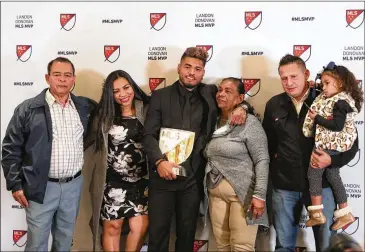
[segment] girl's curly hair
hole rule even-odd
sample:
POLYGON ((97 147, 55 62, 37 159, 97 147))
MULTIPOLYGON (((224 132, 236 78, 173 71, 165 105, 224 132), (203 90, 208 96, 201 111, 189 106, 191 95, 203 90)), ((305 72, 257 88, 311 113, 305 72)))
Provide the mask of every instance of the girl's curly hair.
POLYGON ((357 80, 354 75, 349 69, 344 66, 338 65, 337 65, 332 69, 324 69, 322 75, 327 75, 332 77, 335 78, 339 85, 340 86, 342 86, 341 90, 349 94, 354 99, 355 103, 355 106, 357 109, 359 113, 361 109, 364 101, 363 92, 357 80))

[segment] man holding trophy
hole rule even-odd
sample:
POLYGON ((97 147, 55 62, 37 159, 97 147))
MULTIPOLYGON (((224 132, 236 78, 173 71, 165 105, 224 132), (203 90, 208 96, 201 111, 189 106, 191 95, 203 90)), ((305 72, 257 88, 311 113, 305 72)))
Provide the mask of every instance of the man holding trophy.
MULTIPOLYGON (((175 251, 180 252, 193 251, 193 247, 200 202, 204 195, 203 190, 203 180, 206 161, 201 153, 215 128, 217 113, 217 106, 215 96, 218 88, 214 85, 207 85, 201 82, 205 72, 205 65, 209 54, 203 48, 191 47, 184 52, 177 68, 179 80, 169 86, 153 92, 145 121, 145 131, 143 143, 149 162, 149 174, 150 180, 148 205, 149 203, 149 238, 148 251, 169 251, 170 227, 173 214, 176 213, 176 236, 175 251)), ((243 107, 239 107, 232 113, 231 124, 242 124, 247 116, 243 107)))

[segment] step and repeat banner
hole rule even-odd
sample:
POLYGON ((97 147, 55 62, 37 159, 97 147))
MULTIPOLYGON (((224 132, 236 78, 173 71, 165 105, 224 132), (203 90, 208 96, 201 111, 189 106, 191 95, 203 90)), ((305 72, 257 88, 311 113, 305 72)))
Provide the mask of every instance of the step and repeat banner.
MULTIPOLYGON (((242 77, 248 90, 246 98, 262 116, 266 101, 282 91, 277 69, 280 58, 288 53, 302 57, 310 71, 312 80, 329 60, 347 66, 355 75, 362 87, 364 76, 364 2, 338 2, 282 2, 278 3, 248 2, 88 2, 1 2, 1 139, 3 139, 6 128, 16 106, 24 100, 34 96, 47 86, 44 76, 48 62, 58 56, 68 57, 75 65, 77 78, 74 93, 99 100, 103 81, 109 73, 117 69, 122 69, 130 73, 137 83, 148 93, 171 84, 178 78, 176 68, 182 54, 187 47, 194 46, 204 47, 209 53, 209 60, 206 66, 205 83, 218 84, 221 79, 229 76, 242 77)), ((364 246, 364 115, 362 111, 356 119, 361 147, 355 158, 341 170, 343 179, 356 222, 338 231, 351 235, 364 246)), ((6 188, 4 176, 1 171, 1 250, 23 251, 27 240, 27 228, 24 210, 14 200, 6 188)), ((88 190, 90 179, 85 159, 84 176, 85 180, 79 217, 76 227, 73 250, 91 250, 91 234, 88 224, 91 214, 88 190)), ((205 226, 200 218, 196 238, 196 251, 215 250, 216 246, 210 225, 205 226)), ((300 224, 300 231, 297 243, 298 251, 315 250, 312 229, 304 227, 308 216, 303 208, 300 224)), ((272 227, 269 236, 259 235, 257 245, 257 250, 273 250, 275 245, 275 232, 272 227)), ((172 234, 171 247, 174 239, 172 234)))

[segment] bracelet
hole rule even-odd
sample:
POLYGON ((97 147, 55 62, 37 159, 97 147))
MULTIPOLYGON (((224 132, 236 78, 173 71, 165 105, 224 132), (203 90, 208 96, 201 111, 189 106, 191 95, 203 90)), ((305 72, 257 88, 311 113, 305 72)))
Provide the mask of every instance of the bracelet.
POLYGON ((165 159, 160 159, 156 162, 155 166, 156 165, 157 168, 158 166, 161 162, 166 161, 165 159))

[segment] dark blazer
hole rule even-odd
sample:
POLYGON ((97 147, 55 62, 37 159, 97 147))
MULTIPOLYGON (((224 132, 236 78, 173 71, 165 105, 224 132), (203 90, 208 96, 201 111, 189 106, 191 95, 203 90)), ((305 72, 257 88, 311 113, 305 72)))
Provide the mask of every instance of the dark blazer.
MULTIPOLYGON (((182 118, 179 100, 179 93, 178 89, 179 81, 177 81, 170 86, 154 91, 151 98, 150 105, 148 109, 145 121, 145 131, 143 143, 149 162, 149 175, 152 186, 157 188, 166 189, 174 188, 178 183, 174 180, 171 181, 162 179, 157 173, 155 163, 163 156, 159 148, 159 136, 161 127, 178 129, 182 129, 182 118)), ((208 106, 208 111, 206 120, 205 129, 201 130, 206 134, 201 134, 194 144, 194 149, 191 155, 191 161, 192 167, 197 178, 202 178, 204 176, 204 172, 206 161, 203 155, 203 151, 215 128, 217 117, 217 105, 215 97, 217 90, 217 86, 200 83, 197 87, 201 96, 208 106)))

